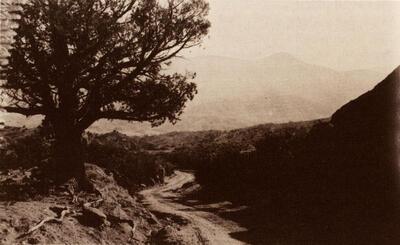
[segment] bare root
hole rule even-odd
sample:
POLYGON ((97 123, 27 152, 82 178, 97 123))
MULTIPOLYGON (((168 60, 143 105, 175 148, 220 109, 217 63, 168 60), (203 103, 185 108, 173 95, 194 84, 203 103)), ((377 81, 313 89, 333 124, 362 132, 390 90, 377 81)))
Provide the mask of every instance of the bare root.
POLYGON ((133 220, 131 221, 130 222, 132 226, 131 232, 131 236, 129 240, 127 241, 129 242, 133 240, 137 240, 136 241, 138 240, 134 237, 136 230, 137 226, 137 222, 136 224, 133 220))
POLYGON ((21 238, 27 236, 35 231, 41 227, 45 224, 49 222, 56 222, 61 223, 66 215, 71 213, 71 210, 68 208, 67 208, 62 211, 60 216, 59 218, 55 217, 47 217, 41 221, 36 225, 31 228, 26 232, 18 237, 19 238, 21 238))

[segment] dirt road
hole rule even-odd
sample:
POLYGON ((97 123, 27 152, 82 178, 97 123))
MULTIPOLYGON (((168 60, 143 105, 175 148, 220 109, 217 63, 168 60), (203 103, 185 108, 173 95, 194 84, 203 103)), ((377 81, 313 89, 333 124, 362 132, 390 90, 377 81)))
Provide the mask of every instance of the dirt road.
POLYGON ((188 172, 176 171, 173 175, 167 178, 165 185, 155 187, 142 191, 143 203, 147 205, 149 209, 159 217, 166 217, 170 221, 171 227, 176 227, 176 221, 180 221, 179 227, 168 233, 168 236, 175 236, 170 239, 181 244, 202 244, 219 245, 227 244, 232 245, 244 243, 233 238, 228 234, 235 232, 243 231, 244 229, 240 227, 235 223, 223 219, 212 213, 201 211, 194 205, 188 206, 177 202, 182 196, 182 187, 186 187, 193 183, 195 179, 194 175, 188 172))

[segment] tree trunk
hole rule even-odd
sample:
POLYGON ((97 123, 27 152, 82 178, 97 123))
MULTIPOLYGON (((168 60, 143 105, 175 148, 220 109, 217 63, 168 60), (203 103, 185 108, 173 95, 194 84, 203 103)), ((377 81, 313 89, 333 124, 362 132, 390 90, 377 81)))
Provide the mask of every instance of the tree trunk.
POLYGON ((64 183, 65 182, 72 178, 75 178, 81 188, 85 188, 88 182, 87 182, 84 165, 84 152, 82 138, 82 132, 66 127, 55 127, 54 158, 54 169, 55 179, 58 184, 64 183))

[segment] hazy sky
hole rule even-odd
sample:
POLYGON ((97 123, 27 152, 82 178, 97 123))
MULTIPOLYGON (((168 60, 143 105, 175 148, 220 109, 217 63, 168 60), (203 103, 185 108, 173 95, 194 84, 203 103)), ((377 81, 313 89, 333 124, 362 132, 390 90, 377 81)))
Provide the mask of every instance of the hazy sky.
POLYGON ((341 70, 364 68, 386 67, 400 64, 400 1, 394 2, 377 1, 373 2, 359 1, 355 2, 321 1, 308 2, 290 1, 241 0, 209 0, 211 9, 209 19, 213 23, 208 37, 201 48, 192 49, 186 56, 217 55, 247 59, 261 58, 277 52, 288 52, 307 62, 322 65, 341 70))

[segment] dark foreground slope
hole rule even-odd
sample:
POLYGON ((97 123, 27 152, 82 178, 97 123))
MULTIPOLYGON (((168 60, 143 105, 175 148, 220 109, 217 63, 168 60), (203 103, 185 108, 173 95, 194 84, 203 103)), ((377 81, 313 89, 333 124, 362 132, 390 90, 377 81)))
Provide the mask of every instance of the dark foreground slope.
POLYGON ((355 244, 362 242, 368 244, 398 244, 399 240, 398 211, 399 206, 398 159, 398 136, 400 96, 399 92, 400 80, 400 68, 398 68, 372 90, 345 105, 333 114, 330 124, 323 124, 311 131, 309 143, 313 152, 303 158, 311 158, 310 162, 314 164, 313 168, 321 167, 322 175, 317 176, 315 184, 320 186, 317 191, 320 195, 318 201, 328 203, 316 206, 329 213, 327 220, 332 226, 333 236, 342 237, 344 241, 355 244))
POLYGON ((204 187, 204 192, 210 199, 227 199, 250 206, 247 210, 236 213, 228 213, 224 215, 246 226, 250 231, 232 234, 236 238, 252 243, 261 244, 271 243, 294 244, 399 244, 399 222, 398 215, 399 199, 397 134, 399 99, 399 78, 400 68, 398 68, 372 90, 347 104, 334 113, 330 121, 323 121, 308 127, 288 127, 266 132, 263 138, 257 141, 252 148, 244 148, 236 143, 221 143, 215 142, 201 145, 189 152, 189 160, 196 163, 197 177, 204 187))
MULTIPOLYGON (((359 231, 367 233, 365 238, 388 239, 398 239, 399 230, 397 217, 399 205, 399 184, 398 159, 399 149, 398 141, 400 98, 399 88, 400 84, 400 66, 372 90, 347 104, 333 114, 331 122, 333 126, 330 133, 335 144, 333 148, 333 154, 336 158, 332 164, 336 163, 337 184, 339 193, 338 198, 343 198, 347 207, 342 209, 350 213, 337 217, 349 219, 349 225, 356 225, 361 222, 357 227, 359 231), (398 230, 389 230, 394 227, 398 230)), ((381 244, 383 240, 375 240, 381 244)))

